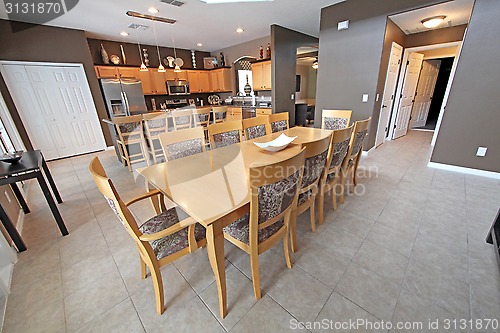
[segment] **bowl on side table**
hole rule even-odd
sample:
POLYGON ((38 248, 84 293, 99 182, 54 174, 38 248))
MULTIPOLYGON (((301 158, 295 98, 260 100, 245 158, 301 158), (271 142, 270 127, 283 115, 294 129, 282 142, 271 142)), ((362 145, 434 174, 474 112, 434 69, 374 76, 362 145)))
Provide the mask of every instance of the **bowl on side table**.
POLYGON ((9 163, 14 164, 18 163, 21 158, 22 158, 23 152, 24 151, 17 151, 13 152, 9 152, 2 155, 0 155, 0 161, 9 163))

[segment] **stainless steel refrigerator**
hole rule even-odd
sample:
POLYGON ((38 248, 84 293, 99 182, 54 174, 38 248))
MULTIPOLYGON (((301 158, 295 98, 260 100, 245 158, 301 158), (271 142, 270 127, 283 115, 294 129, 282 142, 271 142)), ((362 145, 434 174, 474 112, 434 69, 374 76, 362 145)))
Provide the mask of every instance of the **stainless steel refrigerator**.
POLYGON ((137 79, 101 79, 101 85, 110 119, 119 116, 130 116, 130 115, 146 113, 147 109, 142 88, 141 81, 137 79))

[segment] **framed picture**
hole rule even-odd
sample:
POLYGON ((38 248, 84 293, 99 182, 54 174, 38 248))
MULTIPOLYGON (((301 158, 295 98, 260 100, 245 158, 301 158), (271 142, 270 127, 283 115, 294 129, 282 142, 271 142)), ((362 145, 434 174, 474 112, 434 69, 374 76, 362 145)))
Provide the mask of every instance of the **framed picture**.
POLYGON ((215 67, 215 63, 217 63, 217 61, 215 57, 204 57, 204 68, 207 69, 213 69, 215 67))

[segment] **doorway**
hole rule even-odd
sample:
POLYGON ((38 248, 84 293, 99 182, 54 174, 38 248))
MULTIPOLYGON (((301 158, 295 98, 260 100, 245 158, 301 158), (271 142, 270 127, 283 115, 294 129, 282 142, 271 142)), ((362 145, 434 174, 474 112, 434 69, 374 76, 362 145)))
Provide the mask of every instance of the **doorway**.
POLYGON ((315 101, 316 92, 317 72, 319 67, 318 60, 318 54, 319 50, 317 45, 310 45, 308 46, 302 46, 297 48, 296 59, 295 102, 295 124, 298 126, 314 126, 315 101))

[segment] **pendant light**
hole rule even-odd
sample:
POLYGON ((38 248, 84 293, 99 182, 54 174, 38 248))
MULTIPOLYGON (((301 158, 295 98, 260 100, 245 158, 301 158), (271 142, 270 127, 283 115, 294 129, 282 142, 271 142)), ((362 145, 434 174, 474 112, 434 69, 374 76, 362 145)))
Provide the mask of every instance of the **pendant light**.
POLYGON ((316 60, 314 62, 313 61, 312 68, 317 70, 319 67, 318 59, 316 56, 316 60))
POLYGON ((179 67, 183 65, 183 63, 182 59, 178 58, 177 57, 176 52, 175 41, 174 39, 172 29, 171 31, 171 36, 173 44, 174 54, 174 59, 175 57, 174 64, 175 64, 174 71, 175 72, 177 73, 182 72, 181 68, 179 67))
POLYGON ((135 29, 136 31, 136 36, 138 47, 139 52, 141 61, 141 63, 139 71, 143 72, 147 72, 148 70, 148 69, 145 64, 143 60, 141 48, 139 41, 138 34, 138 26, 137 24, 135 29))
MULTIPOLYGON (((155 26, 155 20, 153 20, 153 24, 154 36, 155 38, 157 51, 159 62, 158 72, 162 73, 167 72, 162 64, 159 47, 157 37, 155 26)), ((157 10, 156 13, 158 12, 157 10)))

